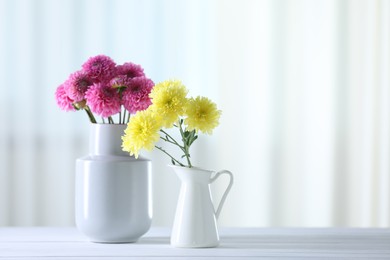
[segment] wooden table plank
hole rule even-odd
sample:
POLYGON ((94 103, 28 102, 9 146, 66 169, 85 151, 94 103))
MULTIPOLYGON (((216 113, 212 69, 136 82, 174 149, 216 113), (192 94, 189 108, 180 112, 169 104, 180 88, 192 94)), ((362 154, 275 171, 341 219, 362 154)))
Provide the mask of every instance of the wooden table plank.
POLYGON ((91 243, 73 227, 65 228, 38 227, 28 228, 18 228, 0 228, 0 259, 91 259, 95 258, 100 259, 138 259, 142 257, 146 259, 184 259, 190 257, 194 259, 252 259, 256 258, 289 259, 303 259, 307 258, 322 259, 390 259, 390 229, 348 229, 326 228, 321 229, 303 228, 220 228, 221 244, 218 248, 194 249, 183 249, 171 247, 169 243, 170 230, 166 228, 153 228, 136 243, 124 244, 107 244, 91 243))

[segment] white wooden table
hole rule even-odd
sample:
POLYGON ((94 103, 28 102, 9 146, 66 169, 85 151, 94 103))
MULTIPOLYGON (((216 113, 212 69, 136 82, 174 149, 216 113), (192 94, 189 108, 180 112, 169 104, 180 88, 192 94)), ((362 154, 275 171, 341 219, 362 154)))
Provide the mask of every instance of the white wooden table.
POLYGON ((170 230, 166 228, 153 228, 142 238, 137 243, 127 244, 99 244, 90 242, 74 228, 32 227, 7 227, 0 229, 0 259, 14 260, 29 259, 96 259, 100 260, 113 259, 189 259, 193 260, 202 259, 325 259, 390 259, 390 229, 374 229, 306 228, 220 228, 221 245, 217 248, 199 249, 180 249, 171 247, 169 243, 170 230))

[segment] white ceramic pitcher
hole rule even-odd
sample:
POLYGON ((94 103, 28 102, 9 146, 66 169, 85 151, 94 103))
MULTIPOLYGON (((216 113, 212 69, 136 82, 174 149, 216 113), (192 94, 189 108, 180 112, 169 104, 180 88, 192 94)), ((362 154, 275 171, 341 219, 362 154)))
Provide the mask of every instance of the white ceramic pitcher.
POLYGON ((233 176, 231 172, 224 170, 218 172, 212 177, 213 171, 203 169, 195 167, 189 168, 177 166, 171 166, 174 170, 181 181, 181 187, 174 220, 171 237, 171 245, 175 247, 216 247, 219 243, 219 237, 217 225, 217 220, 227 196, 233 184, 233 176), (210 186, 221 174, 226 174, 230 177, 230 181, 216 210, 213 205, 211 195, 210 186))

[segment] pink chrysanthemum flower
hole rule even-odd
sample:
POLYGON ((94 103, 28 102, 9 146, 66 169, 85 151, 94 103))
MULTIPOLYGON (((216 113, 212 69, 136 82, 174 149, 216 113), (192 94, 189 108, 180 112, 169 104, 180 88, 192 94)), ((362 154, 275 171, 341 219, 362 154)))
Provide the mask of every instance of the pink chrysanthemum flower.
POLYGON ((56 89, 55 96, 57 105, 63 110, 68 111, 75 111, 75 109, 72 104, 73 104, 74 101, 70 98, 69 97, 66 92, 67 84, 67 82, 66 82, 62 84, 56 89))
POLYGON ((118 65, 116 68, 116 71, 117 75, 124 75, 131 79, 136 77, 140 77, 145 76, 143 69, 141 66, 130 62, 127 62, 122 65, 118 65))
POLYGON ((116 65, 114 61, 109 57, 104 55, 100 55, 89 58, 82 66, 83 69, 87 74, 95 83, 100 82, 108 82, 112 77, 116 75, 116 65))
POLYGON ((91 86, 87 91, 85 95, 85 99, 87 100, 87 104, 90 108, 92 112, 97 114, 103 117, 108 117, 120 112, 121 108, 121 102, 119 94, 117 90, 107 85, 100 83, 98 83, 91 86))
POLYGON ((71 74, 68 80, 68 86, 66 89, 68 96, 72 99, 77 102, 82 101, 84 98, 85 93, 92 84, 92 80, 90 79, 85 71, 81 70, 71 74))
POLYGON ((119 75, 115 77, 110 81, 110 83, 111 87, 116 88, 121 88, 125 87, 125 88, 129 86, 131 81, 132 80, 128 77, 124 75, 119 75))
POLYGON ((137 111, 141 111, 147 109, 151 104, 151 100, 149 95, 154 85, 153 81, 145 77, 137 77, 133 78, 127 88, 123 91, 122 96, 122 103, 126 110, 133 114, 137 112, 137 111))

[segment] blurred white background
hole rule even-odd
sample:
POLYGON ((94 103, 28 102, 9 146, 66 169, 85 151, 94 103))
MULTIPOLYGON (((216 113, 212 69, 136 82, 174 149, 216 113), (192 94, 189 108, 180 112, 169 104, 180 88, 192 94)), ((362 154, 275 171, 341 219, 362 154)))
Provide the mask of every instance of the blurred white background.
MULTIPOLYGON (((390 227, 390 221, 390 0, 190 0, 184 1, 126 0, 0 0, 0 225, 73 225, 73 191, 75 159, 88 153, 88 120, 84 113, 63 112, 55 105, 54 89, 91 56, 104 53, 119 63, 130 61, 142 65, 147 75, 156 82, 172 78, 181 79, 193 95, 205 95, 214 100, 223 112, 221 123, 212 136, 201 136, 192 155, 198 165, 206 168, 231 170, 235 176, 235 183, 222 212, 220 222, 221 226, 371 226, 390 227)), ((153 160, 154 196, 154 226, 171 226, 179 189, 179 181, 166 166, 170 162, 159 151, 144 154, 153 160)), ((226 183, 220 181, 213 191, 218 196, 226 183)))

